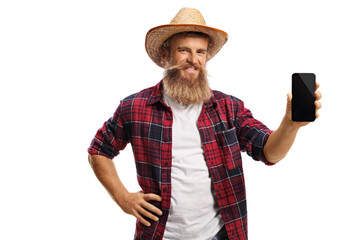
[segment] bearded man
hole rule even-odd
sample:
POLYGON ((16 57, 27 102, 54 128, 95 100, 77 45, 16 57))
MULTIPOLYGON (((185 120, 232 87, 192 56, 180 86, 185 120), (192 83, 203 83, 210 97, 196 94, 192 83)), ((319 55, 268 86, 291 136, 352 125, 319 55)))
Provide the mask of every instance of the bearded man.
MULTIPOLYGON (((134 239, 165 239, 218 240, 222 239, 241 240, 248 239, 247 228, 247 213, 244 178, 240 151, 244 151, 255 160, 272 165, 284 158, 292 145, 298 130, 307 123, 295 122, 291 121, 291 94, 289 94, 286 113, 278 129, 273 131, 254 118, 241 100, 209 88, 205 66, 207 61, 214 57, 227 40, 227 35, 224 31, 206 26, 204 19, 198 9, 182 8, 169 25, 164 25, 150 29, 146 37, 146 50, 151 59, 159 66, 165 68, 164 78, 155 86, 141 91, 122 100, 113 116, 99 129, 88 150, 90 163, 97 177, 124 212, 135 216, 137 220, 134 239), (112 160, 128 143, 132 144, 139 183, 142 191, 130 194, 122 183, 117 173, 112 160)), ((322 93, 315 91, 316 116, 321 105, 319 101, 322 93)))

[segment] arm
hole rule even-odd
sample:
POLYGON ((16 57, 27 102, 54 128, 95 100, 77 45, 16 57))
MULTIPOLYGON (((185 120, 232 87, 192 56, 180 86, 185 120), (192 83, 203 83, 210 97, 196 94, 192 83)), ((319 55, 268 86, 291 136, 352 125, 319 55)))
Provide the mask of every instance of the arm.
MULTIPOLYGON (((273 132, 269 137, 264 147, 264 153, 265 157, 268 161, 272 163, 276 163, 283 159, 286 155, 290 149, 295 139, 297 133, 300 128, 310 123, 306 122, 295 122, 291 120, 291 103, 292 97, 291 93, 288 93, 287 98, 287 104, 286 113, 278 129, 273 132)), ((314 104, 316 109, 316 118, 320 117, 318 111, 321 107, 321 104, 319 100, 321 99, 321 92, 317 90, 315 93, 316 100, 314 104)), ((319 83, 316 83, 316 89, 320 88, 319 87, 319 83)))
POLYGON ((271 163, 276 163, 280 161, 280 160, 284 158, 290 149, 295 139, 297 133, 299 129, 299 127, 294 125, 290 122, 286 121, 285 116, 284 118, 278 129, 273 132, 269 137, 264 147, 264 154, 267 161, 271 163))
POLYGON ((153 200, 157 201, 161 201, 161 197, 157 195, 153 194, 145 194, 141 192, 133 193, 129 193, 125 187, 122 183, 119 177, 114 164, 112 160, 104 156, 98 155, 89 155, 88 158, 90 164, 96 176, 108 192, 113 199, 121 208, 125 213, 133 215, 142 223, 147 226, 151 226, 149 222, 145 220, 143 216, 147 217, 155 221, 158 221, 158 217, 152 214, 151 212, 155 213, 158 215, 162 215, 161 210, 147 202, 153 200))

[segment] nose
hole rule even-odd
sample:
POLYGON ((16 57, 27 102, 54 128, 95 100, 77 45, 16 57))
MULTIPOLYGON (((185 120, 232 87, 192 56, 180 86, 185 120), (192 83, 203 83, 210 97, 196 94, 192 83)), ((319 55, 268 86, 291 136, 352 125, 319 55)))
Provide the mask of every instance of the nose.
POLYGON ((189 63, 193 64, 194 65, 196 63, 197 59, 196 58, 196 54, 191 53, 191 54, 188 55, 188 59, 187 59, 189 63))

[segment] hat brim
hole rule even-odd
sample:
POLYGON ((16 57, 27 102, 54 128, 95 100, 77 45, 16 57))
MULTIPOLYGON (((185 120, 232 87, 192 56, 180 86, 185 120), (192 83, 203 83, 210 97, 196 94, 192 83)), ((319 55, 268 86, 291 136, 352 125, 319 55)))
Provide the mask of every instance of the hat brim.
POLYGON ((161 56, 161 52, 160 48, 164 41, 174 34, 184 32, 201 32, 207 34, 210 38, 210 40, 207 52, 208 56, 208 60, 214 57, 220 50, 226 42, 228 38, 228 34, 221 30, 201 25, 185 24, 170 24, 168 25, 163 25, 153 28, 149 30, 146 36, 145 47, 148 54, 151 59, 159 66, 163 68, 165 67, 165 63, 161 56))

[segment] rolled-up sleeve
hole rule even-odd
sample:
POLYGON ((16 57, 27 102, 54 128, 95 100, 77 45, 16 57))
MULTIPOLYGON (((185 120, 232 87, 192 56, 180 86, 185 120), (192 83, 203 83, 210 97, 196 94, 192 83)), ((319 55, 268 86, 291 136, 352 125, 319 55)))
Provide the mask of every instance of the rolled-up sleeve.
POLYGON ((258 120, 254 118, 250 110, 244 107, 244 104, 241 100, 238 111, 236 111, 237 115, 236 120, 237 118, 237 133, 240 145, 241 150, 244 151, 256 161, 261 161, 267 165, 274 165, 267 161, 264 154, 263 150, 266 142, 268 138, 273 131, 268 128, 268 127, 258 120))
POLYGON ((129 141, 128 135, 124 127, 121 119, 121 115, 122 103, 120 103, 116 111, 112 117, 104 123, 102 127, 98 130, 90 145, 87 152, 91 155, 102 155, 111 159, 118 155, 120 150, 122 150, 125 148, 129 141))

